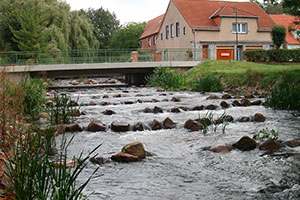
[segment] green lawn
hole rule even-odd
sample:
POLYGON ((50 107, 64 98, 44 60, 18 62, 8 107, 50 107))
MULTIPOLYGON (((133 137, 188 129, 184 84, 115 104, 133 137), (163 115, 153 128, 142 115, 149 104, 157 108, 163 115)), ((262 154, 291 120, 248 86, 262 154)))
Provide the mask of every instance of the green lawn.
POLYGON ((262 64, 249 62, 239 61, 208 61, 204 63, 186 73, 187 83, 204 74, 210 74, 217 75, 223 78, 224 82, 229 85, 233 87, 237 87, 243 85, 257 85, 263 88, 270 87, 278 81, 282 79, 282 77, 289 77, 284 80, 295 81, 300 81, 300 64, 262 64))

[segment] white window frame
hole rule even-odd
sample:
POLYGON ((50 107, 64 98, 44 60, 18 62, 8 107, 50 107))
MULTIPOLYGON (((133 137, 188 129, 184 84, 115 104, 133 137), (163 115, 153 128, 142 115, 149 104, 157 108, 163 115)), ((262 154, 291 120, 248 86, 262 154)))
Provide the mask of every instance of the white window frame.
POLYGON ((153 44, 156 45, 157 41, 156 36, 153 36, 153 44))
POLYGON ((232 25, 232 33, 237 33, 236 31, 237 29, 239 34, 244 34, 248 33, 248 28, 247 23, 235 23, 235 21, 232 25), (244 25, 244 29, 243 31, 243 27, 244 25), (235 29, 234 31, 234 27, 236 27, 235 29))
POLYGON ((169 39, 169 25, 167 25, 166 28, 166 39, 169 39))
POLYGON ((180 33, 180 25, 178 21, 176 24, 176 37, 179 37, 180 33))
POLYGON ((148 46, 151 47, 152 41, 151 42, 151 37, 149 37, 148 40, 148 46))
POLYGON ((170 27, 171 31, 171 38, 174 38, 175 34, 175 31, 174 24, 171 24, 171 29, 170 27))

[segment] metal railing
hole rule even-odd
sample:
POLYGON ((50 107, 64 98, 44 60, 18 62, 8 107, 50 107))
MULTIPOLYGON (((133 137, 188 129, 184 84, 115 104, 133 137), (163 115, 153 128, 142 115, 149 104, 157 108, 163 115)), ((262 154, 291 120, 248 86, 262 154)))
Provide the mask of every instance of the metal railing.
POLYGON ((46 51, 26 52, 20 51, 4 52, 0 52, 0 65, 4 66, 25 65, 40 65, 63 64, 72 64, 95 63, 104 63, 127 62, 132 62, 132 57, 131 53, 135 51, 138 53, 138 62, 144 62, 167 61, 198 61, 210 58, 210 53, 208 49, 206 53, 207 56, 203 58, 204 53, 202 49, 98 49, 96 50, 81 50, 59 51, 46 51))

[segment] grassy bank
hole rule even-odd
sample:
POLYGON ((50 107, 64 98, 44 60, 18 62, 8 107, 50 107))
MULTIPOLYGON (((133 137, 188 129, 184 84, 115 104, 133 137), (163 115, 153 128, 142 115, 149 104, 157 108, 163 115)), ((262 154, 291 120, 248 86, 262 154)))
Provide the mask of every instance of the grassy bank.
POLYGON ((172 90, 175 89, 204 92, 230 91, 233 93, 241 95, 247 94, 256 91, 267 94, 266 96, 267 104, 273 108, 284 109, 289 109, 300 110, 300 101, 299 97, 300 91, 300 64, 262 64, 238 61, 208 61, 200 65, 183 74, 168 68, 160 68, 155 71, 153 75, 148 78, 148 84, 154 86, 172 90))

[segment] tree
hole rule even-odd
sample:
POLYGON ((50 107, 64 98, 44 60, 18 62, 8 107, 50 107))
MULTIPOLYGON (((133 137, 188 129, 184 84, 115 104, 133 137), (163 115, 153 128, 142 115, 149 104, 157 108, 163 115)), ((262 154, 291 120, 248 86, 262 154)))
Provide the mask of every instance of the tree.
POLYGON ((111 42, 112 47, 115 48, 138 48, 139 46, 139 38, 142 34, 144 30, 146 24, 144 21, 143 23, 139 23, 131 22, 126 25, 122 27, 121 27, 119 31, 113 34, 111 42))
POLYGON ((284 42, 285 42, 286 32, 286 28, 283 26, 279 25, 275 25, 272 29, 271 33, 272 39, 276 47, 276 49, 279 49, 284 42))
POLYGON ((100 48, 110 48, 110 42, 113 34, 119 30, 119 24, 120 24, 119 20, 117 20, 115 13, 111 13, 107 10, 104 10, 101 6, 101 8, 95 10, 95 9, 90 8, 86 11, 84 10, 80 10, 81 13, 85 14, 93 25, 95 29, 94 28, 94 33, 100 45, 100 48))
POLYGON ((13 40, 17 45, 19 50, 24 51, 35 51, 44 50, 47 45, 48 39, 48 33, 45 29, 48 24, 49 17, 42 12, 40 6, 37 2, 33 1, 28 1, 28 5, 23 9, 18 11, 15 16, 16 20, 20 27, 16 29, 9 25, 11 31, 13 35, 13 40))
POLYGON ((283 6, 287 11, 289 13, 295 16, 300 17, 300 7, 299 0, 283 0, 283 6))

